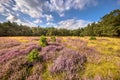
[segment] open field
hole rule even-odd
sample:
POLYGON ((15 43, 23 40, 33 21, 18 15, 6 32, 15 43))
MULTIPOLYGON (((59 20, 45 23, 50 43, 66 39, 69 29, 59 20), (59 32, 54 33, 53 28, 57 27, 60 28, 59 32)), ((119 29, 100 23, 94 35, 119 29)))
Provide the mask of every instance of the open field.
POLYGON ((89 40, 90 37, 74 37, 70 36, 72 37, 56 37, 56 41, 54 42, 51 41, 50 37, 47 37, 47 40, 48 44, 46 47, 42 47, 39 45, 39 41, 40 37, 0 37, 0 80, 120 80, 120 38, 99 37, 96 37, 96 40, 89 40), (29 62, 27 58, 29 53, 34 49, 37 49, 39 52, 39 60, 33 62, 29 62))

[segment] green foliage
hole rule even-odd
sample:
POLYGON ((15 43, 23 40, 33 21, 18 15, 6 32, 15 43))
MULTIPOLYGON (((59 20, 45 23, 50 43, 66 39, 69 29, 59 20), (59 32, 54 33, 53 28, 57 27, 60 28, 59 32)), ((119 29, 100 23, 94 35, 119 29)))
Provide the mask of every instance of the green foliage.
POLYGON ((48 45, 47 38, 43 36, 41 36, 39 42, 40 46, 44 47, 48 45))
POLYGON ((53 42, 57 41, 56 40, 55 36, 51 36, 51 41, 53 42))
POLYGON ((96 40, 96 37, 92 36, 91 36, 89 40, 96 40))
POLYGON ((85 27, 83 32, 81 34, 85 35, 86 36, 120 36, 120 10, 118 9, 116 10, 115 10, 111 12, 108 14, 107 14, 104 16, 103 17, 98 23, 94 23, 90 24, 86 27, 85 27))
POLYGON ((27 57, 28 61, 33 62, 38 60, 39 59, 38 54, 39 54, 37 49, 33 49, 28 55, 27 57))

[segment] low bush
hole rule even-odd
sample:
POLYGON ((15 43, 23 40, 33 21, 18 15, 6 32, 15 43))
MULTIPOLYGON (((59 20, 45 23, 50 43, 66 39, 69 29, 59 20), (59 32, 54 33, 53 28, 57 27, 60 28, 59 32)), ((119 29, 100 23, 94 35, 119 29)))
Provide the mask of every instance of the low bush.
POLYGON ((47 38, 43 36, 41 36, 39 42, 40 46, 44 47, 48 45, 47 38))
POLYGON ((89 40, 96 40, 96 37, 92 36, 91 36, 89 40))
POLYGON ((55 36, 52 36, 51 39, 52 42, 55 42, 56 40, 55 36))
POLYGON ((64 73, 69 74, 69 75, 65 77, 69 79, 66 80, 72 80, 78 78, 73 74, 77 74, 77 72, 81 70, 82 72, 84 69, 84 62, 85 64, 87 60, 85 55, 83 55, 75 51, 68 49, 66 49, 62 51, 61 50, 60 55, 49 68, 49 69, 52 74, 62 73, 66 72, 64 73), (72 76, 69 76, 70 75, 72 76))
POLYGON ((37 61, 39 57, 38 56, 38 50, 37 49, 33 49, 28 55, 27 57, 28 61, 33 62, 33 61, 37 61))

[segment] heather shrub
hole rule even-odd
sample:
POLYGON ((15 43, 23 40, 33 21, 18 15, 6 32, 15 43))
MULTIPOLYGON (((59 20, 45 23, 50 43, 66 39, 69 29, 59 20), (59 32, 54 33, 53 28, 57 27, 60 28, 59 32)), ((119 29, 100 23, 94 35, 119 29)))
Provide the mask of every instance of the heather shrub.
MULTIPOLYGON (((75 75, 73 74, 76 73, 80 70, 84 70, 84 64, 86 61, 86 56, 83 55, 75 51, 68 49, 66 49, 62 51, 61 50, 60 55, 54 62, 50 67, 50 72, 52 73, 56 73, 54 74, 59 73, 67 72, 67 74, 75 75)), ((73 76, 70 77, 69 75, 67 76, 69 80, 73 79, 74 78, 75 80, 76 77, 75 76, 71 77, 73 76)))
POLYGON ((51 41, 53 42, 57 41, 56 40, 55 36, 51 36, 51 41))
POLYGON ((33 61, 37 61, 39 57, 38 56, 38 50, 37 49, 33 49, 28 55, 27 57, 28 61, 33 62, 33 61))
POLYGON ((43 36, 41 36, 39 42, 40 46, 44 47, 48 45, 47 38, 43 36))
POLYGON ((84 37, 83 33, 82 35, 81 33, 80 37, 84 37))
POLYGON ((96 40, 96 37, 92 36, 91 36, 89 40, 96 40))
POLYGON ((51 44, 47 46, 43 48, 42 48, 41 52, 43 61, 53 60, 57 57, 59 50, 60 52, 63 48, 63 46, 56 44, 51 44))
POLYGON ((43 80, 41 76, 42 75, 36 74, 34 74, 30 76, 25 80, 43 80))
POLYGON ((28 44, 30 45, 25 45, 25 46, 25 48, 21 49, 21 47, 24 47, 24 46, 20 46, 15 48, 8 49, 5 53, 1 53, 4 54, 0 56, 0 63, 7 62, 7 61, 12 59, 13 58, 21 55, 25 55, 32 51, 34 49, 36 49, 40 51, 41 49, 41 47, 35 44, 28 44))
POLYGON ((27 74, 26 68, 24 68, 18 71, 16 71, 12 74, 10 76, 8 79, 11 80, 25 80, 25 78, 27 74))
MULTIPOLYGON (((25 65, 27 61, 26 58, 24 56, 20 56, 21 57, 16 58, 9 61, 7 63, 2 65, 2 67, 0 68, 0 80, 8 80, 9 79, 10 80, 11 77, 11 80, 16 80, 15 78, 23 78, 21 77, 23 71, 23 73, 25 73, 23 69, 26 65, 25 65), (14 78, 14 79, 13 78, 14 78)), ((21 80, 21 79, 17 79, 17 80, 21 80)))

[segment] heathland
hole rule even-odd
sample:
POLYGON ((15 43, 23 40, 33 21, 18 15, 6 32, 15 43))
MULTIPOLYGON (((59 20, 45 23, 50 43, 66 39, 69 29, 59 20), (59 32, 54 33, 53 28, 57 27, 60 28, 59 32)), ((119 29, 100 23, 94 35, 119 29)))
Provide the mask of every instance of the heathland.
POLYGON ((42 36, 40 37, 1 37, 0 40, 0 80, 119 80, 120 78, 120 40, 119 38, 99 37, 56 37, 54 36, 50 37, 46 37, 42 36))

